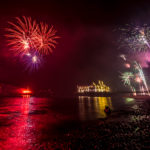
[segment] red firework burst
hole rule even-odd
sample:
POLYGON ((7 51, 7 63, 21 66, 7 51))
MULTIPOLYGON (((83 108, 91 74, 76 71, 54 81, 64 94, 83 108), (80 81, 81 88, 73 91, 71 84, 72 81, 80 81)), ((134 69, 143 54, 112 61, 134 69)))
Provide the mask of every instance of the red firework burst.
POLYGON ((60 38, 60 37, 56 35, 56 31, 57 32, 53 27, 52 25, 50 28, 49 28, 47 24, 40 23, 40 25, 38 27, 37 34, 34 36, 33 37, 34 44, 36 45, 36 49, 39 53, 47 55, 48 54, 53 52, 53 48, 55 48, 55 46, 57 43, 56 39, 59 38, 60 38))
POLYGON ((11 28, 6 28, 7 33, 6 36, 8 39, 8 45, 11 46, 11 50, 13 50, 15 56, 21 55, 22 56, 34 51, 38 52, 38 53, 46 55, 52 52, 55 47, 56 43, 57 45, 56 39, 60 37, 56 35, 56 30, 52 27, 54 26, 49 27, 47 24, 41 23, 38 25, 35 20, 32 21, 30 17, 26 17, 24 15, 21 19, 17 17, 16 18, 16 23, 9 22, 9 23, 11 26, 11 28))
POLYGON ((9 32, 5 35, 8 39, 8 45, 11 46, 11 51, 12 49, 15 55, 20 55, 20 54, 22 55, 28 52, 30 48, 34 46, 34 44, 31 39, 36 35, 36 32, 38 28, 38 26, 36 22, 37 21, 32 21, 30 17, 27 17, 27 19, 24 15, 22 19, 21 19, 17 17, 16 18, 17 21, 16 24, 11 22, 8 23, 11 25, 11 28, 6 28, 6 31, 9 32))

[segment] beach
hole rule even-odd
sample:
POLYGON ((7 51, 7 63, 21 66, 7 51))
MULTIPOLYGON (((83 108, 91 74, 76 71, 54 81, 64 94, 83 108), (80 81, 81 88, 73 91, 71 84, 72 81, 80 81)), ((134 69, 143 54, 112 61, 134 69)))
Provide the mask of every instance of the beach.
POLYGON ((40 147, 44 149, 53 149, 62 150, 60 149, 69 150, 89 150, 96 149, 94 150, 107 149, 140 149, 150 149, 150 108, 150 100, 147 100, 135 110, 125 112, 121 112, 116 115, 118 116, 111 115, 104 119, 99 119, 98 121, 94 121, 89 123, 83 123, 82 126, 71 131, 66 132, 63 136, 57 137, 51 141, 44 142, 40 147), (121 122, 119 118, 114 118, 117 117, 121 117, 121 116, 125 118, 121 120, 121 122))

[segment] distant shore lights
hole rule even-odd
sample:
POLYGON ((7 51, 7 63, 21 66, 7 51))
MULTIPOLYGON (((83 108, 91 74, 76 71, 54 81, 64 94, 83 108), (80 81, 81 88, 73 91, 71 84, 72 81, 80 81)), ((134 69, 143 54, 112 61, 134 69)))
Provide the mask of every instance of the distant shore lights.
POLYGON ((79 93, 83 93, 98 92, 110 92, 110 90, 111 92, 110 87, 106 86, 103 81, 100 81, 99 79, 98 84, 94 83, 94 81, 91 85, 85 86, 77 86, 77 92, 79 93))

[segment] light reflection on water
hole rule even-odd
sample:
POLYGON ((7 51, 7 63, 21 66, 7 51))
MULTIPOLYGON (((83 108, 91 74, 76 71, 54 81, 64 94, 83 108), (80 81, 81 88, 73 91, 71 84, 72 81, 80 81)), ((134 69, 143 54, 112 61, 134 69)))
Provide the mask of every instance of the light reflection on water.
POLYGON ((94 120, 100 118, 106 118, 104 111, 105 106, 109 106, 113 110, 122 109, 124 106, 126 110, 127 109, 137 105, 136 104, 135 101, 128 100, 120 98, 118 99, 113 99, 113 101, 111 97, 85 97, 81 96, 74 99, 62 99, 40 98, 31 97, 15 98, 1 98, 0 101, 0 150, 19 150, 38 149, 38 144, 45 140, 49 141, 55 134, 60 134, 57 128, 61 128, 64 132, 64 130, 69 128, 68 123, 70 121, 75 121, 94 120))
POLYGON ((42 98, 22 97, 24 98, 7 98, 3 100, 3 105, 0 106, 0 150, 26 150, 35 148, 36 143, 40 143, 41 139, 44 138, 49 138, 49 134, 42 134, 45 132, 50 132, 52 135, 52 125, 58 123, 62 119, 60 115, 56 115, 58 114, 51 111, 51 110, 47 108, 48 102, 52 102, 51 101, 50 99, 42 98))
POLYGON ((88 120, 86 119, 92 120, 98 118, 104 118, 106 117, 106 113, 104 112, 105 106, 109 106, 112 110, 113 109, 112 104, 112 102, 111 97, 91 97, 83 96, 79 96, 79 115, 81 120, 88 120))
MULTIPOLYGON (((28 127, 30 122, 28 122, 29 104, 30 98, 23 98, 23 99, 21 102, 19 98, 17 98, 13 101, 15 102, 11 105, 10 104, 10 102, 5 104, 5 108, 4 106, 1 113, 5 113, 5 117, 4 115, 2 119, 1 117, 1 123, 2 125, 0 129, 0 136, 1 140, 0 145, 1 149, 10 149, 12 150, 25 148, 25 145, 27 145, 29 141, 28 140, 28 127), (7 105, 8 103, 9 105, 7 105)), ((5 100, 8 101, 8 99, 5 100)))

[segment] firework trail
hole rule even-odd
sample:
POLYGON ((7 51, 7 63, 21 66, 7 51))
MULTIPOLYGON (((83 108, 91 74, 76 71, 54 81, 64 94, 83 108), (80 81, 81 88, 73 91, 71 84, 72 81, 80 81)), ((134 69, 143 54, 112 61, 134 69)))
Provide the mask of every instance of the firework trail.
POLYGON ((150 27, 148 27, 145 23, 142 27, 138 26, 128 25, 126 25, 126 28, 120 28, 119 30, 122 32, 120 40, 119 40, 121 44, 120 43, 121 47, 128 47, 132 49, 134 51, 140 51, 138 52, 144 51, 148 51, 146 50, 150 49, 150 44, 149 46, 150 38, 150 27))
POLYGON ((148 93, 149 94, 150 94, 149 91, 145 77, 144 72, 143 74, 143 70, 140 64, 135 61, 135 69, 138 70, 140 78, 141 78, 148 93))

